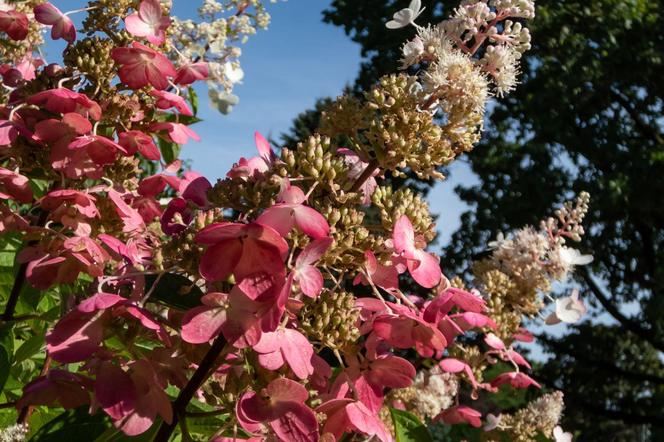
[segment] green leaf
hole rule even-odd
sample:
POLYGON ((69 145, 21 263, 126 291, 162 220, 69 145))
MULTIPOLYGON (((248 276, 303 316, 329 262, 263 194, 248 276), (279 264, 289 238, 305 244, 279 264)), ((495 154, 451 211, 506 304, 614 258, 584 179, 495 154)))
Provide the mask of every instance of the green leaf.
POLYGON ((39 198, 45 195, 50 185, 50 181, 42 179, 34 178, 29 179, 29 184, 36 198, 39 198))
MULTIPOLYGON (((165 273, 159 280, 150 298, 151 301, 157 301, 167 305, 173 307, 183 310, 187 310, 201 305, 200 299, 203 294, 199 287, 195 285, 187 278, 181 275, 170 273, 165 273)), ((150 290, 155 282, 157 275, 148 275, 146 278, 146 290, 150 290)))
POLYGON ((161 418, 157 418, 151 427, 145 432, 136 436, 127 436, 121 431, 113 427, 109 428, 95 439, 94 442, 151 442, 162 424, 161 418))
POLYGON ((170 163, 177 159, 180 152, 180 146, 176 143, 167 141, 159 137, 158 142, 159 148, 166 164, 170 163))
POLYGON ((4 389, 5 384, 9 375, 11 364, 10 355, 4 347, 0 347, 0 392, 4 389))
POLYGON ((193 87, 189 87, 188 90, 188 96, 192 109, 194 116, 196 116, 198 111, 199 105, 199 101, 198 96, 193 87))
POLYGON ((110 422, 103 413, 99 413, 92 415, 89 414, 87 405, 73 410, 68 410, 62 413, 41 427, 30 439, 31 442, 59 442, 63 441, 72 442, 89 442, 94 440, 105 432, 110 426, 110 422))
POLYGON ((432 437, 427 428, 418 418, 418 417, 406 411, 390 408, 390 412, 395 429, 396 441, 399 442, 433 442, 432 437))
POLYGON ((22 344, 16 351, 14 355, 14 365, 30 358, 41 350, 42 346, 44 343, 44 336, 40 334, 37 334, 32 336, 22 343, 22 344))

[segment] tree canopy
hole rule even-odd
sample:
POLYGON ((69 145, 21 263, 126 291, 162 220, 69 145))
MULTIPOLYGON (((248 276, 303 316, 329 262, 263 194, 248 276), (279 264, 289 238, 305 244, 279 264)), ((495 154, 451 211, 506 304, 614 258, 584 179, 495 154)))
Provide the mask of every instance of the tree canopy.
MULTIPOLYGON (((462 224, 442 254, 446 272, 463 271, 496 233, 536 223, 541 214, 547 213, 552 201, 562 202, 573 192, 587 191, 593 196, 581 250, 594 254, 594 263, 574 281, 587 299, 597 307, 594 319, 575 328, 562 339, 544 335, 540 342, 553 357, 537 373, 566 393, 566 425, 586 441, 608 436, 611 440, 655 439, 664 431, 655 411, 664 407, 664 366, 660 355, 664 348, 664 179, 663 88, 664 69, 663 2, 603 0, 579 1, 539 1, 531 30, 533 48, 524 57, 521 85, 505 99, 496 99, 488 113, 483 141, 467 157, 480 183, 475 186, 459 186, 455 191, 471 208, 462 215, 462 224)), ((341 28, 361 46, 364 59, 354 88, 363 90, 380 76, 395 69, 402 41, 415 31, 411 28, 390 32, 383 23, 403 2, 384 0, 333 0, 323 19, 341 28)), ((422 22, 437 21, 446 11, 442 1, 426 1, 422 22)), ((307 124, 315 124, 315 113, 308 112, 293 134, 296 138, 307 124)))

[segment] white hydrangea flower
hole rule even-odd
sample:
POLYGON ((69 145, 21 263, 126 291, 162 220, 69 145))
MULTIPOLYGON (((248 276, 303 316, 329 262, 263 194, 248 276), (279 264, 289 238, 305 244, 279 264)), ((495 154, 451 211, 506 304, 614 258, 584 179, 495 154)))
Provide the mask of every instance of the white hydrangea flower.
POLYGON ((397 12, 393 15, 393 19, 386 23, 386 27, 389 29, 397 29, 405 27, 412 24, 414 25, 414 22, 419 15, 423 12, 425 8, 421 8, 421 0, 412 0, 408 8, 405 8, 397 12))
POLYGON ((233 84, 241 82, 244 77, 244 72, 238 63, 234 63, 228 62, 224 64, 224 73, 227 79, 233 84))
POLYGON ((213 85, 208 91, 208 95, 212 105, 221 113, 225 115, 229 114, 232 110, 233 106, 237 105, 239 102, 239 97, 223 90, 216 89, 213 85))
POLYGON ((490 413, 488 413, 486 417, 486 422, 484 426, 483 427, 484 431, 491 431, 499 427, 499 426, 501 422, 501 415, 497 415, 497 416, 490 413))
POLYGON ((505 45, 498 45, 494 46, 488 46, 480 62, 483 70, 492 76, 495 87, 496 94, 501 97, 505 94, 513 90, 518 82, 520 54, 510 47, 505 45))
POLYGON ((560 261, 565 267, 572 268, 577 265, 587 265, 593 261, 593 255, 585 255, 581 254, 578 250, 570 247, 560 246, 558 250, 559 257, 560 261))
POLYGON ((429 69, 424 76, 423 81, 424 90, 433 95, 444 98, 443 110, 447 112, 455 106, 469 109, 479 114, 483 114, 489 95, 489 85, 486 77, 469 56, 456 49, 451 48, 448 50, 440 53, 437 60, 429 69))
POLYGON ((501 14, 505 16, 515 17, 519 17, 527 19, 533 19, 535 16, 535 8, 533 0, 491 0, 489 4, 497 10, 501 14))
POLYGON ((441 411, 448 408, 453 405, 458 391, 458 380, 454 374, 443 372, 439 365, 437 365, 429 370, 418 371, 412 386, 418 394, 414 399, 414 406, 420 414, 429 418, 433 418, 438 415, 441 411))
POLYGON ((577 289, 574 289, 570 296, 560 298, 555 301, 555 311, 550 314, 546 319, 545 323, 548 325, 554 325, 561 322, 570 323, 575 323, 581 320, 581 319, 585 314, 587 310, 585 304, 579 297, 579 293, 577 289))
POLYGON ((21 442, 25 441, 28 431, 27 425, 23 424, 15 424, 5 428, 0 429, 0 442, 21 442))
POLYGON ((553 437, 554 435, 555 442, 572 442, 572 434, 568 432, 565 432, 560 426, 556 426, 553 431, 553 437))

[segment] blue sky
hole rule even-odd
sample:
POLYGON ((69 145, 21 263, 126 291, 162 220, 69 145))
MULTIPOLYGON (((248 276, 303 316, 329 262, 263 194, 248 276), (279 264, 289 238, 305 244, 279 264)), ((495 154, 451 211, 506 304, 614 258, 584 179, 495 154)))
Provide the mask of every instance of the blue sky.
MULTIPOLYGON (((322 22, 322 11, 329 6, 331 0, 289 0, 267 5, 272 21, 268 30, 259 31, 242 46, 243 53, 240 59, 245 75, 243 82, 233 92, 240 97, 240 102, 229 115, 223 115, 209 105, 204 85, 196 86, 200 96, 199 116, 204 120, 192 127, 202 138, 201 142, 191 141, 182 148, 181 158, 190 160, 194 169, 206 176, 212 182, 225 175, 228 169, 242 156, 254 156, 253 133, 259 131, 266 136, 277 139, 280 134, 288 130, 294 117, 313 106, 317 98, 340 95, 345 85, 353 83, 360 66, 360 47, 349 39, 341 29, 322 22)), ((465 163, 458 161, 453 164, 448 180, 440 183, 429 193, 429 200, 432 212, 438 214, 439 243, 434 248, 446 243, 459 225, 459 217, 466 207, 456 196, 453 190, 457 184, 475 183, 476 179, 465 163)), ((173 14, 181 18, 197 18, 196 11, 203 0, 173 0, 173 14)), ((47 37, 46 58, 48 62, 59 61, 65 44, 62 40, 54 41, 47 37)), ((82 0, 52 0, 63 11, 85 7, 86 2, 82 0)), ((84 14, 78 13, 71 16, 79 28, 84 14)))
MULTIPOLYGON (((347 37, 341 29, 322 22, 322 11, 331 3, 326 0, 291 0, 268 5, 273 20, 269 28, 252 37, 243 47, 241 62, 245 75, 243 83, 234 90, 241 100, 229 116, 221 115, 201 98, 200 115, 204 120, 193 128, 203 137, 200 143, 191 142, 184 147, 181 155, 192 160, 193 168, 212 180, 223 176, 239 156, 254 156, 253 133, 257 130, 276 139, 278 135, 288 130, 294 117, 314 105, 316 98, 339 95, 345 85, 353 82, 359 69, 360 48, 347 37)), ((475 180, 465 164, 456 164, 449 180, 436 186, 429 196, 432 211, 440 215, 438 223, 440 234, 439 244, 444 244, 458 226, 459 216, 465 207, 454 194, 453 189, 456 184, 475 180)), ((183 16, 193 15, 195 2, 175 1, 175 14, 183 16)))

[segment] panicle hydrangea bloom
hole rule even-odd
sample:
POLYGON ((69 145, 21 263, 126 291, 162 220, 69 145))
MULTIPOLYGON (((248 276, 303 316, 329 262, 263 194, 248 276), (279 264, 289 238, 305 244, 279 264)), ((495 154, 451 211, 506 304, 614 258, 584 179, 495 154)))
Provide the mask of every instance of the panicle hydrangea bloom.
MULTIPOLYGON (((496 243, 491 257, 476 264, 474 288, 448 277, 429 246, 435 237, 434 219, 422 197, 412 190, 394 189, 389 178, 414 173, 423 178, 442 178, 439 169, 472 148, 480 133, 484 109, 492 88, 508 90, 514 83, 516 54, 526 48, 524 30, 506 19, 529 16, 528 2, 463 2, 450 20, 436 26, 420 27, 421 1, 414 0, 387 23, 391 29, 414 25, 419 35, 404 45, 403 73, 385 76, 361 97, 341 96, 326 109, 318 133, 277 153, 262 135, 255 134, 257 156, 240 159, 215 185, 177 160, 182 145, 201 138, 189 126, 197 121, 194 83, 208 80, 221 109, 233 104, 232 85, 242 79, 236 44, 269 22, 262 4, 256 0, 204 1, 200 23, 171 17, 172 2, 152 0, 93 0, 85 10, 63 12, 50 1, 1 9, 0 28, 15 44, 6 52, 0 97, 0 232, 8 235, 18 269, 0 320, 15 325, 13 340, 32 343, 35 329, 43 330, 46 353, 29 359, 22 389, 8 392, 20 426, 30 421, 35 406, 98 412, 110 429, 131 436, 153 431, 155 442, 173 437, 226 440, 241 433, 253 440, 318 442, 342 440, 345 432, 386 442, 394 440, 393 423, 384 420, 388 407, 404 408, 437 425, 468 424, 496 431, 510 430, 485 412, 485 397, 503 388, 541 388, 527 373, 531 366, 514 345, 532 338, 521 327, 522 317, 539 311, 537 294, 590 258, 565 245, 565 238, 579 239, 588 197, 567 205, 537 230, 528 228, 496 243), (66 43, 62 64, 40 65, 32 55, 32 15, 66 43), (80 34, 68 18, 73 12, 86 13, 80 34), (26 284, 41 295, 37 306, 24 296, 26 284), (487 369, 500 363, 509 370, 489 378, 487 369), (497 51, 514 51, 509 67, 497 51)), ((544 397, 515 416, 527 438, 535 415, 547 422, 537 430, 550 433, 560 413, 559 400, 544 397)), ((586 309, 574 293, 558 301, 552 321, 574 322, 586 309)), ((4 432, 20 438, 21 426, 4 432)))
MULTIPOLYGON (((239 44, 244 43, 259 30, 268 28, 271 17, 260 0, 233 0, 229 1, 205 0, 198 10, 200 22, 189 19, 180 19, 173 16, 169 39, 170 43, 178 55, 193 62, 204 60, 208 63, 208 91, 211 102, 221 113, 228 114, 240 99, 232 93, 234 86, 242 81, 244 74, 239 61, 242 51, 239 44)), ((270 0, 272 4, 278 0, 270 0)))

